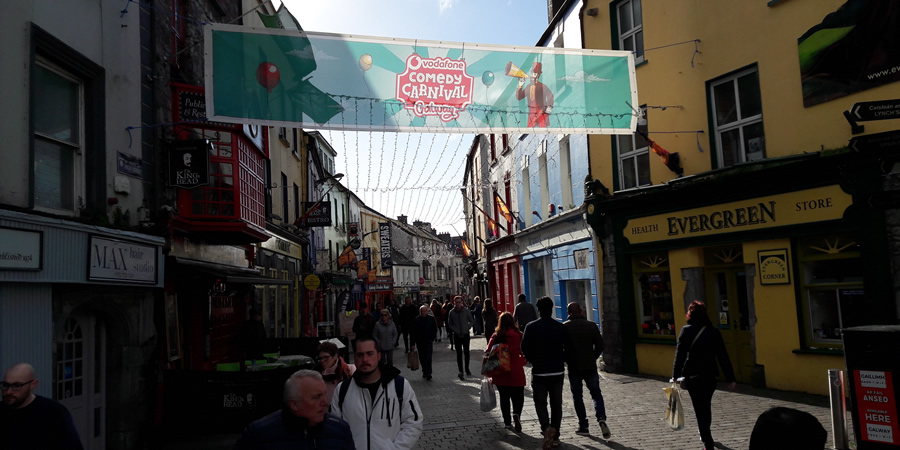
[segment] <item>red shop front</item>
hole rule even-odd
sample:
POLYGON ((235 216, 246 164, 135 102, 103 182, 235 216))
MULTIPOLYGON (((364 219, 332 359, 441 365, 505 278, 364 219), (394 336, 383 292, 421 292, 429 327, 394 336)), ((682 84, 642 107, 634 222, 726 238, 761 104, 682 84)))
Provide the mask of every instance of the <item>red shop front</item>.
POLYGON ((394 282, 392 277, 376 277, 375 281, 367 284, 365 295, 366 304, 371 306, 370 311, 380 310, 386 308, 390 303, 393 297, 393 286, 394 282))
POLYGON ((523 292, 521 284, 521 258, 518 254, 518 247, 513 239, 509 237, 497 241, 487 248, 490 257, 489 268, 490 288, 491 296, 494 300, 494 306, 500 312, 514 312, 518 294, 523 292))

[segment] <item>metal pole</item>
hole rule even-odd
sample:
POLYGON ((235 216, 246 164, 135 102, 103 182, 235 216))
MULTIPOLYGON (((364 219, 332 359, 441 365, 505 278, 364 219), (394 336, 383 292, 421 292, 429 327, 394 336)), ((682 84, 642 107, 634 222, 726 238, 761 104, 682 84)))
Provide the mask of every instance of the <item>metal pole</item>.
POLYGON ((843 374, 843 371, 839 369, 828 369, 830 405, 832 423, 833 439, 834 449, 841 450, 849 449, 846 419, 846 403, 843 374))

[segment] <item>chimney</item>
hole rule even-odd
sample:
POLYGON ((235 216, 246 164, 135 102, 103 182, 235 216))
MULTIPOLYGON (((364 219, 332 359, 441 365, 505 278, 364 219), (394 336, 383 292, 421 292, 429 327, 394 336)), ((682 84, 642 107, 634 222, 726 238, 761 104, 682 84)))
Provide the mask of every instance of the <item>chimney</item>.
POLYGON ((404 224, 407 224, 407 216, 405 215, 399 215, 398 217, 398 221, 404 224))

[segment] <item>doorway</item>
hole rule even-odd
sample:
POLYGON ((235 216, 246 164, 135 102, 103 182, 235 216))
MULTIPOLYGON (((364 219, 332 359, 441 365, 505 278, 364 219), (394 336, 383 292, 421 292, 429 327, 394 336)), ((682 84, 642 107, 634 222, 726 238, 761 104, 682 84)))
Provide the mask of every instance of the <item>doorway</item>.
POLYGON ((747 278, 745 268, 736 268, 710 269, 706 271, 708 307, 711 321, 719 330, 722 336, 738 382, 749 382, 751 378, 751 372, 755 364, 755 359, 752 347, 752 335, 750 325, 750 318, 749 305, 747 294, 747 278))
MULTIPOLYGON (((590 280, 569 280, 562 282, 565 284, 566 294, 566 303, 571 303, 573 302, 579 304, 587 319, 590 320, 593 316, 593 312, 591 298, 591 291, 590 280)), ((564 311, 564 320, 568 320, 564 311)), ((563 305, 564 309, 568 305, 563 305)))
POLYGON ((85 449, 105 449, 105 415, 106 331, 102 322, 93 315, 73 314, 65 323, 63 333, 56 345, 56 367, 54 391, 54 397, 71 412, 76 428, 85 449))

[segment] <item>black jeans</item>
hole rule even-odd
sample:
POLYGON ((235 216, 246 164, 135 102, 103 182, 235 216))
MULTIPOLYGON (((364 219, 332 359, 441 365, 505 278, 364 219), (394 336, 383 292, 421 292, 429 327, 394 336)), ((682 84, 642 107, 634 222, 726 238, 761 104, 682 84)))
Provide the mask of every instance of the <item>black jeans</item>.
POLYGON ((419 360, 423 371, 423 376, 427 376, 432 374, 432 363, 433 343, 430 341, 421 341, 419 342, 414 342, 419 356, 419 360))
POLYGON ((505 426, 506 425, 511 425, 512 423, 510 412, 510 400, 512 404, 512 412, 514 415, 521 416, 524 403, 524 387, 502 386, 497 386, 500 398, 500 406, 505 426))
MULTIPOLYGON (((410 332, 409 328, 405 327, 402 331, 403 340, 404 342, 404 347, 407 354, 410 350, 409 348, 410 340, 410 332)), ((415 344, 415 342, 412 343, 415 344)))
POLYGON ((532 389, 536 412, 538 416, 542 433, 549 425, 559 430, 561 424, 562 414, 562 395, 564 379, 564 374, 559 375, 545 376, 538 376, 532 375, 532 389), (548 394, 550 401, 550 414, 548 418, 547 403, 548 394))
POLYGON ((712 420, 711 405, 711 400, 716 388, 716 378, 701 376, 689 379, 687 389, 690 395, 698 426, 701 439, 707 449, 714 449, 714 442, 710 429, 712 420))
POLYGON ((454 344, 456 347, 458 369, 461 374, 465 366, 465 371, 469 371, 470 345, 470 337, 468 334, 460 336, 453 334, 454 344), (463 365, 463 355, 465 358, 465 365, 463 365))

